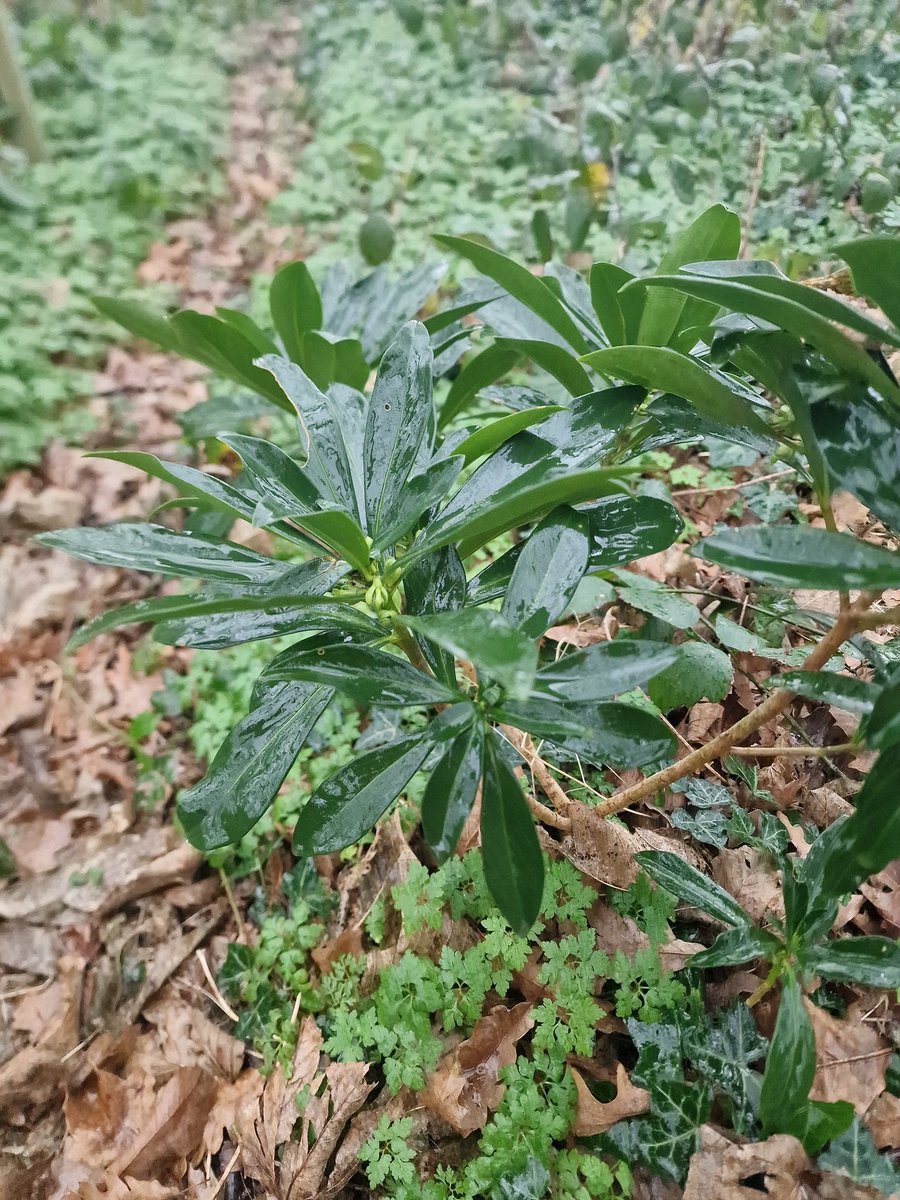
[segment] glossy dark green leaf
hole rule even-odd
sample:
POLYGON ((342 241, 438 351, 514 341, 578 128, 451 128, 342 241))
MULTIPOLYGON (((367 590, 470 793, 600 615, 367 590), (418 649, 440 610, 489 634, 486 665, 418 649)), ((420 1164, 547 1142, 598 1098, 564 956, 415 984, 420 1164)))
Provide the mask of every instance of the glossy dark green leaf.
POLYGON ((621 770, 657 763, 672 756, 675 748, 674 737, 662 722, 652 714, 626 703, 568 704, 540 697, 533 697, 523 702, 506 701, 491 711, 494 719, 526 731, 537 737, 551 741, 563 754, 600 766, 608 765, 621 770))
POLYGON ((154 632, 155 639, 165 644, 186 646, 194 648, 217 649, 262 639, 304 632, 328 632, 370 640, 384 635, 384 630, 371 618, 348 605, 331 602, 314 603, 295 597, 283 597, 279 606, 276 597, 257 599, 252 606, 248 603, 230 608, 219 602, 214 610, 157 620, 154 632))
MULTIPOLYGON (((67 647, 70 652, 102 632, 128 624, 165 622, 193 618, 207 618, 224 614, 238 614, 267 613, 276 616, 292 615, 293 619, 300 620, 302 616, 300 609, 317 602, 318 598, 333 587, 347 571, 348 567, 319 560, 299 566, 282 578, 283 592, 275 585, 268 596, 252 589, 236 597, 207 592, 195 592, 172 596, 152 597, 105 612, 76 631, 67 647)), ((358 618, 368 622, 371 636, 378 636, 380 629, 376 623, 355 610, 348 610, 351 623, 359 631, 358 618)), ((332 606, 340 614, 348 615, 345 610, 332 606)))
MULTIPOLYGON (((704 212, 676 238, 659 264, 657 275, 671 275, 684 264, 702 259, 717 259, 736 258, 741 245, 741 225, 739 216, 722 205, 714 205, 704 212)), ((710 323, 719 305, 691 303, 685 296, 672 297, 664 292, 651 292, 646 296, 636 341, 644 346, 661 347, 669 344, 677 331, 710 323)))
POLYGON ((519 339, 497 338, 495 345, 517 351, 520 356, 529 359, 551 375, 573 396, 583 395, 591 391, 593 386, 590 377, 581 366, 575 354, 553 343, 536 339, 519 339))
POLYGON ((612 346, 637 343, 644 300, 642 293, 636 288, 622 294, 619 289, 634 278, 633 274, 618 265, 607 263, 594 263, 590 272, 590 288, 593 307, 608 342, 612 346))
POLYGON ((538 671, 534 686, 535 693, 546 694, 571 703, 589 703, 604 700, 644 685, 662 670, 679 661, 684 647, 644 640, 617 640, 612 642, 595 644, 566 654, 556 662, 538 671))
POLYGON ((770 959, 783 947, 778 938, 764 930, 748 925, 726 929, 718 936, 710 947, 691 958, 691 965, 705 969, 739 965, 759 958, 770 959))
POLYGON ((847 404, 836 400, 820 400, 810 405, 810 416, 820 450, 835 484, 853 494, 895 531, 900 531, 900 421, 893 410, 861 391, 847 404))
POLYGON ((333 398, 320 390, 298 365, 278 356, 264 356, 258 360, 260 367, 273 376, 282 395, 296 413, 299 421, 301 444, 308 457, 304 469, 322 495, 331 499, 347 512, 362 520, 340 414, 333 398))
POLYGON ((290 407, 281 391, 266 372, 254 364, 259 352, 242 332, 219 318, 189 310, 183 310, 170 317, 170 323, 177 332, 180 353, 203 363, 222 376, 250 388, 287 411, 290 407))
MULTIPOLYGON (((858 308, 846 303, 830 292, 793 281, 778 271, 742 272, 728 272, 722 264, 716 264, 715 278, 724 278, 750 286, 761 292, 794 301, 829 321, 854 330, 876 344, 887 343, 900 347, 900 335, 874 321, 858 308)), ((712 264, 690 264, 689 273, 707 275, 712 264)))
POLYGON ((492 279, 549 325, 580 354, 588 348, 579 329, 558 297, 545 281, 511 259, 477 242, 464 238, 438 234, 435 240, 464 257, 482 274, 492 279))
POLYGON ((225 307, 217 306, 215 311, 217 316, 223 321, 241 333, 254 348, 258 354, 278 353, 278 347, 272 340, 256 323, 247 313, 225 307))
POLYGON ((79 559, 96 564, 177 576, 196 577, 213 580, 243 580, 253 583, 274 583, 291 569, 291 564, 282 562, 227 541, 211 541, 187 532, 177 532, 162 526, 140 523, 122 523, 92 528, 81 527, 38 535, 34 540, 45 546, 63 551, 79 559))
POLYGON ((765 320, 812 345, 842 370, 865 381, 877 391, 895 404, 900 403, 900 390, 860 346, 812 309, 793 300, 763 292, 745 283, 686 275, 647 277, 626 286, 672 289, 725 308, 765 320))
POLYGON ((364 448, 366 509, 370 534, 375 538, 383 527, 389 525, 401 499, 404 487, 434 426, 431 367, 433 356, 427 332, 419 322, 410 322, 402 328, 396 339, 387 349, 379 367, 368 411, 364 448))
POLYGON ((426 736, 418 734, 395 741, 384 747, 358 757, 341 768, 321 784, 302 810, 293 834, 293 850, 296 855, 308 856, 334 853, 356 842, 371 829, 420 768, 432 747, 432 741, 426 736))
MULTIPOLYGON (((403 582, 406 612, 413 615, 421 615, 461 608, 466 599, 466 579, 465 570, 454 547, 449 545, 415 562, 404 575, 403 582)), ((424 657, 436 676, 452 686, 456 684, 455 656, 420 635, 417 641, 424 657)))
POLYGON ((413 667, 404 660, 382 651, 362 645, 339 644, 308 650, 301 642, 282 652, 265 668, 262 678, 272 682, 299 680, 324 684, 344 693, 358 703, 386 707, 421 706, 442 703, 453 703, 464 699, 459 692, 413 667))
POLYGON ((869 771, 861 788, 855 797, 856 811, 840 825, 830 842, 828 859, 823 869, 823 886, 830 896, 842 896, 855 890, 862 881, 881 870, 900 855, 900 806, 897 802, 900 773, 900 741, 883 751, 869 771))
POLYGON ((537 639, 563 614, 588 567, 589 549, 587 516, 567 507, 560 507, 544 518, 530 535, 516 561, 501 610, 503 616, 530 638, 537 639))
POLYGON ((805 1124, 801 1132, 797 1135, 808 1155, 813 1156, 817 1155, 827 1143, 847 1130, 854 1119, 855 1111, 850 1101, 839 1101, 829 1102, 813 1100, 809 1102, 805 1115, 805 1124))
POLYGON ((438 418, 439 427, 443 428, 459 414, 479 391, 503 377, 521 358, 520 352, 508 343, 504 346, 494 343, 474 357, 467 361, 452 384, 441 408, 438 418))
POLYGON ((745 930, 753 925, 749 915, 728 892, 712 880, 690 865, 677 854, 666 851, 642 851, 635 855, 638 865, 659 885, 692 907, 708 913, 728 926, 745 930))
POLYGON ((416 556, 452 541, 458 541, 460 555, 464 558, 498 534, 539 517, 561 504, 572 504, 597 497, 612 487, 618 473, 613 469, 571 470, 546 459, 547 443, 526 431, 515 437, 479 467, 427 529, 412 551, 416 556))
POLYGON ((481 831, 482 851, 485 879, 493 899, 515 932, 523 937, 539 915, 543 891, 544 864, 532 816, 518 781, 501 757, 492 739, 488 739, 485 749, 484 775, 482 788, 481 831))
POLYGON ((272 280, 269 292, 269 304, 273 323, 289 358, 303 366, 303 336, 307 331, 320 329, 322 325, 322 307, 318 289, 305 262, 299 260, 287 264, 278 270, 272 280))
POLYGON ((94 305, 102 314, 123 327, 135 336, 152 343, 169 352, 184 353, 178 331, 166 317, 152 311, 139 303, 108 296, 95 296, 93 300, 94 305))
POLYGON ((897 282, 900 277, 900 245, 896 236, 891 235, 873 235, 836 246, 834 250, 850 268, 856 293, 869 298, 885 314, 895 327, 900 328, 900 289, 897 282))
POLYGON ((768 427, 747 399, 729 386, 722 378, 687 355, 666 347, 642 346, 617 346, 587 354, 583 360, 607 378, 621 378, 651 390, 670 392, 690 402, 702 415, 723 425, 741 428, 765 435, 768 427))
POLYGON ((204 851, 228 844, 235 844, 250 830, 272 803, 306 738, 333 695, 332 689, 308 684, 284 683, 266 690, 258 704, 231 731, 200 782, 181 793, 178 803, 178 815, 186 836, 191 844, 204 851))
POLYGON ((871 684, 850 676, 827 671, 812 672, 795 670, 768 677, 765 686, 785 688, 799 696, 861 714, 871 713, 879 690, 871 684))
POLYGON ((573 399, 569 405, 546 419, 534 428, 534 433, 554 446, 554 459, 568 467, 594 466, 603 461, 607 452, 616 449, 624 449, 627 427, 631 421, 635 410, 644 398, 643 389, 631 386, 617 386, 589 392, 573 399))
POLYGON ((760 1096, 759 1117, 765 1134, 786 1133, 800 1136, 806 1127, 806 1109, 816 1067, 816 1050, 813 1029, 804 1005, 801 989, 793 972, 788 972, 782 976, 782 987, 775 1028, 767 1058, 760 1096))
POLYGON ((448 746, 432 773, 423 795, 421 810, 423 834, 438 863, 442 863, 453 853, 473 804, 482 775, 484 742, 484 726, 480 719, 474 721, 469 729, 458 735, 448 746))
POLYGON ((558 405, 545 405, 515 412, 483 425, 468 436, 454 449, 456 454, 462 455, 467 465, 477 459, 493 453, 504 443, 517 433, 544 420, 562 408, 558 405))
POLYGON ((650 680, 646 691, 657 707, 665 713, 677 708, 688 707, 702 699, 714 702, 722 700, 731 688, 733 670, 730 656, 703 641, 690 641, 680 645, 677 660, 650 680))
POLYGON ((224 431, 218 438, 239 456, 261 502, 252 523, 266 525, 275 520, 317 511, 321 496, 318 490, 296 462, 275 444, 262 439, 224 431))
POLYGON ((200 507, 208 507, 251 522, 256 506, 255 499, 227 482, 195 468, 178 463, 164 461, 149 453, 125 451, 107 451, 103 452, 93 452, 88 456, 123 463, 170 484, 177 489, 180 497, 193 498, 200 507))
POLYGON ((900 667, 898 667, 883 687, 878 695, 869 718, 865 725, 864 738, 867 744, 876 749, 885 750, 900 741, 900 667))
POLYGON ((804 967, 814 973, 837 982, 856 982, 869 987, 888 989, 900 989, 900 941, 878 936, 858 936, 829 941, 817 946, 810 947, 804 955, 804 967))
POLYGON ((356 521, 345 512, 338 510, 328 510, 295 517, 295 523, 321 544, 329 548, 358 570, 365 573, 370 567, 370 549, 362 530, 356 521))
POLYGON ((894 1196, 900 1189, 900 1170, 893 1164, 888 1156, 878 1153, 869 1130, 860 1117, 851 1121, 844 1133, 834 1139, 819 1159, 817 1165, 823 1170, 831 1171, 849 1178, 860 1185, 877 1189, 883 1196, 894 1196))
POLYGON ((791 525, 760 526, 723 530, 696 544, 692 553, 755 580, 780 587, 814 588, 838 591, 860 588, 882 589, 900 586, 900 555, 845 534, 791 525))
POLYGON ((426 319, 423 323, 431 337, 465 317, 475 312, 489 302, 482 298, 452 306, 426 319))
POLYGON ((601 570, 622 567, 635 560, 668 548, 683 532, 684 524, 680 515, 673 505, 655 497, 643 496, 612 495, 603 498, 586 509, 590 525, 590 569, 601 570))
POLYGON ((450 457, 433 462, 421 474, 417 474, 408 479, 397 499, 388 518, 382 523, 379 535, 373 539, 372 550, 377 553, 389 548, 420 524, 420 519, 444 498, 451 489, 463 467, 463 456, 454 454, 450 457))
POLYGON ((756 1123, 756 1103, 759 1077, 751 1068, 766 1052, 767 1042, 759 1033, 750 1010, 746 1004, 737 999, 729 1008, 717 1008, 708 1014, 694 1015, 681 1022, 681 1050, 685 1059, 700 1077, 709 1081, 726 1100, 732 1126, 738 1134, 746 1136, 752 1133, 756 1123))
POLYGON ((537 650, 533 639, 524 634, 499 613, 476 608, 467 608, 421 616, 397 616, 396 621, 426 638, 455 656, 469 660, 479 672, 496 681, 513 697, 524 697, 529 693, 537 665, 537 650))

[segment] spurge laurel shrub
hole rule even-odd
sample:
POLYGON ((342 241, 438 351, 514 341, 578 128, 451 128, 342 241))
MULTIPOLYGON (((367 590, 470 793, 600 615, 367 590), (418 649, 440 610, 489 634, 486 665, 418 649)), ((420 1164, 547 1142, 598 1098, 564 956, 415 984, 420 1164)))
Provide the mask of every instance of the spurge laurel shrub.
MULTIPOLYGON (((183 505, 211 509, 269 530, 297 552, 285 561, 223 540, 148 523, 52 532, 41 539, 88 561, 202 580, 198 590, 141 601, 97 618, 75 634, 76 643, 125 622, 150 622, 163 643, 213 648, 290 634, 298 639, 268 663, 257 682, 249 714, 232 730, 201 783, 180 796, 179 814, 188 839, 204 850, 241 839, 271 803, 300 748, 337 690, 362 705, 426 709, 428 722, 344 766, 320 786, 299 817, 292 844, 303 855, 335 852, 364 836, 419 770, 430 774, 422 802, 422 831, 438 862, 450 855, 479 793, 482 851, 489 890, 515 930, 526 932, 540 911, 543 867, 533 816, 511 766, 539 738, 570 758, 622 769, 663 764, 675 752, 671 732, 653 713, 617 699, 679 662, 682 646, 638 636, 590 646, 541 666, 536 643, 568 607, 584 575, 618 568, 673 543, 683 523, 664 500, 627 492, 628 461, 648 449, 715 435, 793 461, 810 482, 832 527, 830 490, 845 486, 893 528, 900 526, 900 393, 879 348, 900 344, 900 333, 829 294, 789 281, 770 264, 737 262, 741 231, 736 215, 716 205, 676 239, 656 275, 639 281, 614 264, 595 264, 588 285, 563 267, 540 278, 477 241, 442 238, 502 290, 484 311, 497 340, 462 368, 439 412, 433 396, 433 337, 442 322, 405 324, 383 354, 370 396, 343 381, 321 390, 301 365, 320 320, 282 286, 273 336, 228 317, 215 326, 216 354, 206 359, 296 415, 300 450, 295 456, 263 438, 220 432, 244 468, 233 483, 148 455, 119 456, 177 485, 183 505), (519 394, 517 410, 475 428, 449 430, 472 396, 524 355, 552 374, 573 396, 565 405, 535 404, 530 388, 519 394), (512 530, 520 540, 475 571, 489 543, 512 530)), ((882 590, 900 586, 900 555, 835 531, 785 525, 716 532, 693 552, 767 585, 864 590, 859 600, 845 603, 800 672, 785 680, 742 725, 599 806, 611 813, 702 767, 784 709, 792 695, 834 695, 844 677, 819 672, 837 648, 868 626, 870 604, 882 590)), ((883 751, 858 799, 857 812, 832 833, 822 889, 837 896, 900 852, 900 821, 890 795, 898 777, 897 676, 878 662, 865 698, 869 743, 883 751)), ((898 242, 876 237, 842 248, 858 287, 896 322, 898 242)), ((485 304, 483 295, 443 315, 444 326, 485 304)), ((192 323, 181 316, 174 348, 186 351, 192 323)), ((169 339, 171 326, 141 321, 145 335, 169 339)))

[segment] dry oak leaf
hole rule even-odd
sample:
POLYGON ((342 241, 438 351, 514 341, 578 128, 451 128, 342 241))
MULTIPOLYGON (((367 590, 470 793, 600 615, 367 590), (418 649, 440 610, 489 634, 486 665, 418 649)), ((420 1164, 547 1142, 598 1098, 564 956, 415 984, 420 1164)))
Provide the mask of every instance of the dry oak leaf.
POLYGON ((876 1099, 866 1114, 865 1120, 877 1149, 900 1147, 900 1098, 884 1090, 876 1099))
POLYGON ((650 1109, 650 1096, 649 1092, 632 1084, 622 1063, 616 1065, 616 1083, 617 1093, 614 1099, 605 1103, 598 1101, 590 1091, 580 1073, 572 1067, 568 1068, 576 1084, 577 1102, 572 1132, 576 1137, 586 1137, 602 1133, 621 1120, 645 1113, 650 1109))
POLYGON ((244 1070, 233 1082, 220 1084, 215 1101, 207 1119, 200 1143, 200 1153, 202 1157, 216 1153, 221 1149, 226 1132, 230 1135, 236 1124, 238 1111, 244 1106, 250 1108, 260 1098, 267 1079, 255 1068, 244 1070))
POLYGON ((748 847, 720 850, 713 861, 711 875, 715 882, 724 888, 750 915, 755 922, 761 922, 764 916, 784 917, 784 908, 779 876, 758 851, 748 847))
POLYGON ((810 1163, 799 1141, 788 1135, 775 1135, 760 1143, 732 1143, 711 1125, 703 1125, 700 1131, 700 1147, 691 1160, 682 1200, 760 1200, 763 1196, 771 1200, 805 1200, 808 1194, 801 1182, 801 1176, 810 1163), (760 1175, 764 1181, 764 1191, 757 1186, 760 1175))
POLYGON ((858 1005, 851 1006, 845 1021, 834 1017, 804 998, 805 1005, 813 1028, 816 1044, 816 1071, 810 1093, 810 1099, 828 1102, 842 1100, 849 1101, 860 1116, 866 1112, 885 1087, 885 1073, 892 1051, 871 1025, 862 1020, 863 1014, 858 1005))
MULTIPOLYGON (((650 946, 650 937, 641 931, 633 919, 621 915, 603 902, 597 902, 589 912, 588 921, 597 934, 600 948, 605 951, 621 950, 632 959, 637 952, 650 946)), ((700 943, 691 943, 675 938, 668 931, 668 940, 657 948, 661 965, 667 973, 682 969, 692 956, 704 948, 700 943)))
POLYGON ((236 1079, 242 1067, 246 1049, 245 1044, 224 1031, 199 1009, 179 999, 176 993, 164 995, 143 1010, 143 1016, 156 1027, 164 1056, 172 1063, 185 1067, 199 1066, 232 1082, 236 1079))
POLYGON ((704 864, 697 854, 684 844, 648 830, 631 831, 619 822, 610 820, 598 815, 595 809, 582 805, 573 805, 569 813, 572 823, 572 831, 561 842, 545 844, 545 848, 562 854, 578 869, 595 881, 620 889, 626 889, 637 877, 638 871, 634 856, 639 850, 666 850, 677 854, 699 870, 704 870, 704 864))
POLYGON ((428 1108, 464 1136, 484 1126, 490 1112, 499 1104, 504 1092, 504 1085, 498 1080, 498 1072, 516 1059, 516 1043, 533 1027, 530 1002, 525 1001, 510 1008, 498 1004, 478 1019, 470 1036, 442 1059, 428 1081, 421 1098, 428 1108))

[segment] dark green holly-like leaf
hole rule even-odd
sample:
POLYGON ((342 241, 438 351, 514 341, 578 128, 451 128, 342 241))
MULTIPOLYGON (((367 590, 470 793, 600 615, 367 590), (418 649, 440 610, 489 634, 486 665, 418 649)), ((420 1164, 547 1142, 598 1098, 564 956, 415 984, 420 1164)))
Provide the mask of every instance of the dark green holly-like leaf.
POLYGON ((859 588, 883 589, 900 586, 900 555, 848 535, 819 529, 785 525, 777 526, 759 526, 723 530, 698 543, 692 553, 753 579, 779 587, 816 588, 838 591, 859 588))
POLYGON ((683 647, 643 640, 618 640, 608 643, 600 643, 571 652, 551 665, 540 669, 535 680, 535 693, 542 693, 573 704, 604 700, 642 685, 679 660, 683 647))
POLYGON ((804 966, 814 973, 839 982, 857 982, 870 987, 893 989, 900 988, 900 942, 888 938, 876 936, 860 936, 828 941, 818 946, 812 946, 804 953, 804 966))
POLYGON ((727 930, 720 934, 709 948, 693 956, 690 965, 705 969, 739 965, 759 958, 770 959, 783 947, 782 942, 772 934, 751 925, 742 925, 727 930))
POLYGON ((402 329, 381 360, 368 410, 363 457, 365 472, 366 509, 370 534, 375 538, 384 526, 390 525, 408 479, 413 473, 423 448, 433 431, 435 418, 432 399, 432 352, 427 332, 419 322, 409 322, 402 329))
POLYGON ((201 507, 207 507, 252 523, 256 506, 256 499, 231 484, 212 475, 181 463, 167 462, 150 453, 123 451, 92 452, 91 457, 119 462, 136 468, 175 487, 180 497, 190 497, 201 507))
POLYGON ((661 711, 667 712, 673 709, 692 705, 702 698, 715 702, 723 699, 730 689, 733 675, 731 660, 727 654, 705 642, 691 641, 680 646, 677 659, 663 671, 652 678, 647 686, 649 696, 661 711))
POLYGON ((489 739, 486 746, 482 795, 481 824, 482 849, 485 878, 492 896, 509 923, 520 936, 524 936, 538 916, 543 892, 544 863, 533 820, 518 781, 501 757, 493 741, 489 739))
POLYGON ((570 508, 561 507, 548 515, 530 535, 516 561, 501 609, 502 615, 529 638, 536 639, 564 613, 588 566, 589 550, 587 517, 570 508))
POLYGON ((418 734, 395 741, 382 748, 363 755, 342 767, 325 781, 310 798, 300 815, 293 836, 293 853, 307 856, 333 853, 358 841, 376 822, 406 786, 425 760, 434 743, 426 736, 418 734))
POLYGON ((183 576, 224 581, 242 580, 255 584, 274 584, 292 570, 292 565, 226 541, 212 541, 187 532, 178 532, 163 526, 140 523, 122 523, 92 528, 82 527, 41 534, 35 540, 44 546, 62 550, 75 557, 91 563, 174 576, 183 576))
POLYGON ((667 851, 641 851, 635 857, 637 862, 657 884, 677 896, 687 904, 708 913, 729 926, 743 930, 752 923, 749 915, 728 892, 690 865, 678 855, 667 851))
POLYGON ((814 672, 796 670, 769 677, 766 681, 766 686, 785 688, 802 697, 861 714, 871 713, 878 694, 877 687, 851 676, 826 671, 814 672))
POLYGON ((636 559, 657 553, 671 545, 683 532, 684 522, 673 505, 654 497, 613 495, 604 497, 584 510, 589 517, 591 542, 590 563, 592 571, 621 567, 636 559))
POLYGON ((868 745, 880 750, 885 750, 900 741, 900 668, 897 668, 878 695, 869 718, 865 726, 864 736, 868 745))
POLYGON ((753 405, 737 390, 730 386, 721 375, 702 366, 697 360, 669 348, 644 346, 619 346, 591 353, 583 360, 606 377, 624 379, 651 390, 670 392, 690 402, 704 416, 722 425, 732 426, 762 435, 767 434, 767 426, 753 405))
POLYGON ((288 356, 300 365, 304 365, 303 336, 307 331, 321 329, 323 319, 321 299, 316 285, 305 262, 298 260, 282 266, 273 277, 269 292, 269 305, 273 323, 288 356))
MULTIPOLYGON (((403 582, 407 614, 424 615, 462 608, 466 595, 466 579, 465 570, 454 547, 446 546, 414 563, 406 573, 403 582)), ((455 687, 456 675, 454 655, 420 635, 417 641, 428 664, 436 675, 450 685, 455 687)))
POLYGON ((533 640, 516 628, 500 614, 475 607, 421 616, 399 616, 395 620, 456 656, 470 661, 479 672, 494 680, 516 698, 528 695, 534 678, 537 662, 537 651, 533 640))
POLYGON ((416 669, 402 659, 367 646, 340 644, 308 649, 301 642, 280 653, 265 669, 263 678, 273 682, 302 680, 319 683, 335 688, 361 704, 391 707, 420 706, 461 701, 464 697, 454 689, 416 669))
POLYGON ((852 493, 895 531, 900 531, 900 423, 895 412, 860 389, 850 401, 820 400, 810 405, 810 416, 819 448, 835 484, 852 493))
POLYGON ((759 1112, 764 1133, 788 1133, 801 1138, 807 1123, 808 1096, 816 1069, 815 1039, 811 1023, 804 1005, 802 992, 794 974, 788 971, 783 977, 779 1007, 762 1083, 759 1112))
POLYGON ((238 841, 260 818, 272 802, 306 738, 333 695, 331 688, 302 683, 282 683, 265 690, 259 703, 232 729, 201 781, 179 795, 178 815, 188 841, 204 851, 238 841))
POLYGON ((438 235, 435 240, 464 257, 480 272, 492 279, 549 325, 570 345, 581 354, 588 349, 582 334, 559 298, 545 281, 514 261, 478 242, 456 236, 438 235))
POLYGON ((480 720, 475 720, 469 729, 458 735, 449 745, 434 769, 425 790, 422 801, 422 827, 425 838, 438 863, 445 861, 456 847, 464 825, 474 802, 478 785, 481 780, 484 743, 484 726, 480 720))
POLYGON ((672 756, 675 746, 674 737, 662 722, 651 713, 626 703, 570 704, 539 697, 532 697, 523 702, 506 701, 491 711, 497 721, 511 725, 552 742, 562 754, 600 766, 608 765, 621 770, 658 763, 672 756))
POLYGON ((260 502, 251 519, 253 524, 266 525, 279 519, 318 511, 321 494, 297 463, 276 445, 262 439, 224 431, 218 437, 240 456, 260 502))

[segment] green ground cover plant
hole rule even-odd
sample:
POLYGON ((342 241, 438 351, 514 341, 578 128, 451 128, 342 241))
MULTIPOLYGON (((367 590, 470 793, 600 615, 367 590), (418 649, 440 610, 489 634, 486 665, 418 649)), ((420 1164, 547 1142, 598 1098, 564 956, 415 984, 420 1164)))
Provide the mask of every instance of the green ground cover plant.
POLYGON ((0 472, 35 461, 51 436, 77 442, 92 425, 85 399, 91 393, 91 371, 102 363, 113 330, 92 305, 93 294, 114 290, 119 296, 137 295, 132 275, 167 218, 206 212, 221 190, 220 169, 227 143, 228 79, 235 60, 228 34, 236 22, 252 15, 247 5, 158 0, 143 6, 83 6, 60 1, 49 5, 17 4, 22 50, 50 150, 47 160, 29 166, 15 147, 0 142, 0 260, 5 282, 0 308, 3 347, 0 356, 0 472))

